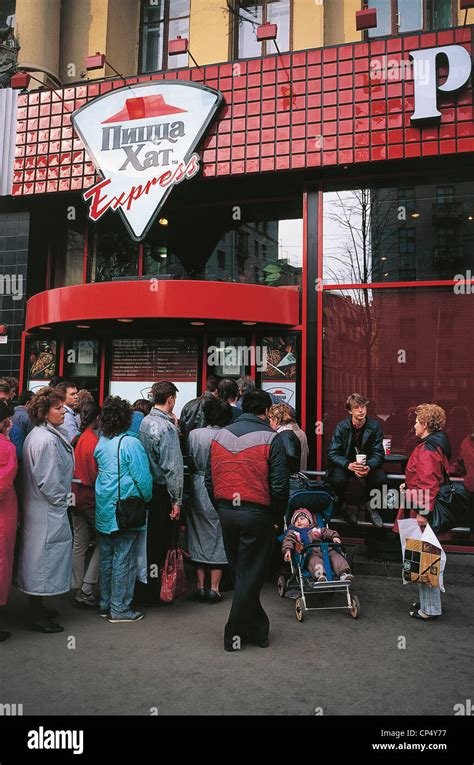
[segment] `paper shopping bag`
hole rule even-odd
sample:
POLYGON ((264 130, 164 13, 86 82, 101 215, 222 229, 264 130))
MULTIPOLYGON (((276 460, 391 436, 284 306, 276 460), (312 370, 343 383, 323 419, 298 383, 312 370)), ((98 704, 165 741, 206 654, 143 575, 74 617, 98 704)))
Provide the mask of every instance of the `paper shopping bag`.
POLYGON ((412 582, 426 584, 432 587, 439 587, 444 593, 443 574, 446 561, 446 555, 440 543, 429 524, 427 524, 422 532, 415 518, 398 521, 403 560, 402 567, 402 579, 404 583, 412 582))

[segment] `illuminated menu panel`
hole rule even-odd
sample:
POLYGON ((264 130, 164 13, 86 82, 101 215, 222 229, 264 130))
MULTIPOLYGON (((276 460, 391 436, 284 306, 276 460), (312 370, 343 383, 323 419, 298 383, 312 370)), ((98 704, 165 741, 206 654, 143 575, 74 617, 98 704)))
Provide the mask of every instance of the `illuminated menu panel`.
POLYGON ((183 381, 196 381, 198 370, 197 366, 198 358, 196 340, 184 338, 146 338, 140 339, 131 338, 114 340, 112 346, 112 358, 111 381, 135 381, 168 379, 174 382, 183 381))

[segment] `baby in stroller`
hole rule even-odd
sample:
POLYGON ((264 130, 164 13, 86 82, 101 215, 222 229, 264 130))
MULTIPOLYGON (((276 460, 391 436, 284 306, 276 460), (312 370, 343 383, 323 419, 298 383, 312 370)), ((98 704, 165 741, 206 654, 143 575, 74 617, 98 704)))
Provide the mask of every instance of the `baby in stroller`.
MULTIPOLYGON (((285 561, 289 562, 293 551, 300 552, 308 545, 315 542, 332 542, 341 545, 341 540, 336 531, 324 527, 320 528, 316 525, 310 511, 305 508, 299 508, 293 513, 290 526, 288 527, 282 543, 282 549, 285 561)), ((334 549, 330 548, 329 557, 334 574, 342 581, 351 581, 353 576, 346 558, 334 549)), ((319 582, 326 582, 327 578, 320 550, 314 547, 307 560, 307 568, 312 577, 319 582)))

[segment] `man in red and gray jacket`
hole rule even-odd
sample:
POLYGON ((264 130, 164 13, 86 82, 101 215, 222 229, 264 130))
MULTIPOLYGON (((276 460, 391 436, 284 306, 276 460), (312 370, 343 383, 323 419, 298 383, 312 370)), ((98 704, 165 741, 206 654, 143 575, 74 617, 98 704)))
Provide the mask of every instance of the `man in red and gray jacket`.
POLYGON ((244 643, 251 643, 264 647, 268 647, 269 619, 260 602, 260 596, 275 537, 275 527, 282 522, 286 508, 289 490, 289 478, 285 449, 281 437, 265 422, 271 403, 270 396, 264 391, 256 390, 245 394, 242 405, 243 414, 232 424, 220 430, 212 441, 205 479, 208 493, 219 514, 226 554, 234 582, 233 602, 224 634, 224 649, 230 651, 239 650, 244 643))

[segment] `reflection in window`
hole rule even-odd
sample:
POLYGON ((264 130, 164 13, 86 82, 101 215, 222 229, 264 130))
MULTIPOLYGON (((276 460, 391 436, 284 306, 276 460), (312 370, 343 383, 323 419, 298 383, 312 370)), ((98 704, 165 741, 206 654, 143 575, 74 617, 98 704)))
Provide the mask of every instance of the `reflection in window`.
POLYGON ((233 207, 226 206, 183 209, 177 214, 169 213, 166 226, 156 222, 144 242, 144 275, 167 279, 190 279, 264 284, 274 286, 301 284, 303 229, 301 203, 299 199, 294 202, 281 202, 277 200, 271 204, 242 205, 236 220, 233 207))
POLYGON ((436 200, 438 204, 451 203, 454 201, 454 186, 441 186, 436 188, 436 200))
POLYGON ((451 27, 457 23, 457 5, 455 0, 416 0, 370 0, 369 7, 377 9, 377 27, 368 30, 368 37, 379 37, 420 30, 434 30, 451 27))
POLYGON ((235 379, 248 373, 250 366, 251 359, 250 348, 247 343, 245 337, 216 337, 213 358, 208 354, 208 367, 209 373, 222 377, 235 379))
POLYGON ((277 44, 280 51, 286 51, 290 49, 290 18, 291 4, 290 0, 236 0, 235 6, 235 49, 237 58, 246 58, 257 57, 276 52, 273 40, 261 43, 257 41, 256 30, 259 25, 268 23, 278 25, 277 44))
POLYGON ((472 433, 474 421, 474 405, 471 382, 474 376, 474 335, 464 330, 471 324, 472 308, 472 295, 455 295, 451 286, 437 290, 422 287, 414 289, 368 290, 325 291, 323 316, 324 334, 324 454, 336 423, 344 417, 344 400, 355 389, 370 398, 368 413, 380 422, 384 434, 392 437, 392 452, 409 455, 416 444, 413 407, 425 401, 434 402, 442 406, 447 414, 447 431, 455 458, 463 438, 472 433), (453 338, 459 338, 459 342, 453 343, 453 338))
POLYGON ((425 28, 428 30, 436 30, 446 28, 454 25, 453 17, 453 9, 455 14, 456 12, 456 3, 454 9, 453 8, 453 0, 427 0, 427 16, 425 28))
POLYGON ((0 27, 6 27, 6 22, 8 17, 15 14, 16 0, 0 0, 0 27))
POLYGON ((84 251, 86 224, 84 210, 80 211, 75 220, 68 220, 65 209, 61 216, 65 223, 63 227, 54 228, 52 241, 53 287, 60 287, 71 286, 81 284, 83 280, 83 271, 84 251))
POLYGON ((82 339, 80 340, 72 340, 66 341, 64 359, 64 373, 66 378, 74 383, 79 390, 86 389, 92 394, 97 402, 99 393, 99 357, 98 340, 94 339, 82 339))
POLYGON ((390 35, 392 32, 392 0, 371 0, 370 4, 370 8, 375 8, 377 11, 377 27, 368 30, 369 37, 374 37, 390 35))
POLYGON ((145 73, 170 68, 179 68, 188 66, 188 53, 172 56, 168 56, 168 42, 178 37, 189 38, 189 26, 190 0, 149 0, 142 0, 142 32, 141 71, 145 73))
POLYGON ((474 251, 474 183, 460 183, 449 186, 420 186, 404 189, 363 189, 323 194, 324 221, 323 234, 323 255, 324 277, 327 283, 338 284, 437 279, 453 279, 455 275, 472 267, 474 251))
POLYGON ((410 215, 416 211, 415 189, 412 187, 410 188, 402 188, 397 190, 399 208, 405 208, 405 212, 410 215))
POLYGON ((423 29, 423 0, 398 0, 398 31, 401 33, 411 31, 423 29))
POLYGON ((117 217, 110 217, 92 227, 91 243, 92 249, 92 281, 99 282, 137 276, 138 272, 138 244, 132 241, 121 219, 117 217))

